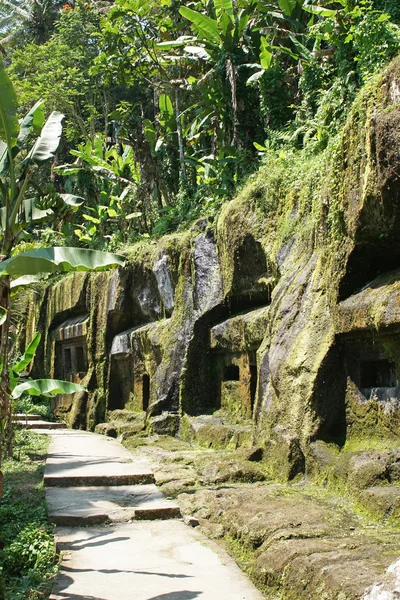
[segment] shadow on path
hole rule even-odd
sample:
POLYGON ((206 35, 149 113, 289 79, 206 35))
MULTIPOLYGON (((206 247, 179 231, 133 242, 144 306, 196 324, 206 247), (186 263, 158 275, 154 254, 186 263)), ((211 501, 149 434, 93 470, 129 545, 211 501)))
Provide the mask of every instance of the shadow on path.
POLYGON ((154 596, 147 600, 191 600, 196 598, 203 593, 202 592, 183 590, 181 591, 168 593, 154 596))

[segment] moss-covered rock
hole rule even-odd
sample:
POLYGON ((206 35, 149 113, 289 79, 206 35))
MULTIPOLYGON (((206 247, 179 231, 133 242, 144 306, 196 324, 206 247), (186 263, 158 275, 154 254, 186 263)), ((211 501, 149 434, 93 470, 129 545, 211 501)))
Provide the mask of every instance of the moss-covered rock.
POLYGON ((373 486, 361 491, 358 495, 359 501, 362 505, 371 515, 383 520, 391 519, 392 522, 399 525, 400 509, 400 488, 393 486, 373 486))
POLYGON ((351 457, 349 462, 348 481, 348 486, 350 490, 354 490, 366 488, 384 482, 388 482, 389 478, 389 472, 388 468, 389 464, 389 457, 381 454, 382 453, 374 454, 369 453, 351 457))
POLYGON ((196 442, 201 446, 207 448, 220 449, 228 447, 228 446, 233 438, 235 431, 233 427, 225 425, 205 424, 196 431, 196 442))
MULTIPOLYGON (((369 332, 367 343, 383 345, 378 358, 393 362, 400 378, 400 354, 395 330, 399 325, 400 203, 400 149, 398 96, 392 92, 400 86, 400 58, 384 73, 368 81, 357 98, 340 135, 330 141, 326 151, 313 155, 291 149, 276 156, 268 152, 268 161, 232 201, 224 205, 216 224, 201 218, 185 233, 137 244, 126 251, 126 267, 105 273, 75 274, 61 279, 43 290, 41 306, 29 309, 28 330, 36 326, 45 333, 34 370, 54 376, 58 368, 56 329, 71 316, 89 315, 86 338, 88 369, 85 379, 88 391, 69 400, 60 399, 57 406, 73 426, 92 428, 114 407, 146 410, 149 432, 176 434, 207 447, 220 448, 260 444, 270 473, 281 479, 293 479, 305 472, 320 477, 346 479, 346 463, 335 469, 333 457, 321 447, 308 448, 317 440, 342 446, 347 439, 381 435, 397 439, 400 432, 400 402, 384 403, 379 396, 364 397, 361 382, 350 375, 349 354, 359 353, 363 342, 352 344, 351 335, 369 332), (210 415, 222 408, 231 418, 198 426, 180 416, 210 415), (131 343, 118 349, 124 360, 113 359, 113 339, 123 334, 131 343)), ((354 489, 371 481, 354 467, 348 485, 354 489)))
POLYGON ((150 420, 148 424, 148 431, 150 435, 154 435, 154 434, 174 436, 178 433, 180 424, 180 419, 178 414, 170 414, 166 413, 155 417, 150 420))
POLYGON ((365 525, 346 503, 333 496, 312 497, 312 489, 297 489, 284 486, 263 485, 213 490, 200 490, 195 493, 179 495, 178 499, 183 513, 196 516, 205 532, 220 524, 229 548, 268 598, 276 597, 294 600, 321 597, 331 600, 358 600, 376 583, 387 579, 385 571, 398 557, 398 535, 377 526, 375 530, 365 525))

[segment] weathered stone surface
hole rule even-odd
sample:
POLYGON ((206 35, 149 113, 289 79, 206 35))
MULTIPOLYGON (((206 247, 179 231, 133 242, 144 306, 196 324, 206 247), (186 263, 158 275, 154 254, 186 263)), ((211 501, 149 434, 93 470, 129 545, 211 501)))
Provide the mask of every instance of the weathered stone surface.
POLYGON ((248 461, 232 458, 233 459, 212 461, 206 467, 202 469, 200 479, 203 484, 219 484, 229 482, 249 482, 262 481, 266 478, 264 470, 248 461))
MULTIPOLYGON (((107 408, 118 408, 118 382, 123 379, 123 404, 145 409, 149 420, 165 411, 196 416, 225 408, 236 425, 243 419, 253 419, 255 429, 246 442, 264 446, 264 458, 278 478, 293 478, 306 471, 307 446, 316 439, 343 445, 347 437, 357 437, 368 430, 397 436, 400 430, 399 386, 394 385, 394 397, 380 391, 364 402, 362 392, 348 376, 345 336, 367 331, 374 341, 381 335, 382 357, 386 350, 399 371, 400 358, 395 337, 385 337, 387 328, 399 325, 400 187, 398 182, 400 146, 398 127, 400 112, 391 90, 399 84, 399 59, 358 98, 334 147, 302 164, 296 152, 289 161, 275 159, 250 180, 237 197, 224 205, 215 224, 204 217, 182 234, 137 244, 127 250, 127 266, 109 273, 74 274, 45 289, 40 308, 32 307, 28 320, 30 332, 41 328, 45 345, 38 352, 35 370, 57 375, 57 328, 64 322, 89 314, 86 336, 88 367, 84 382, 89 392, 66 399, 56 399, 57 407, 74 427, 91 428, 105 420, 107 408), (223 377, 213 353, 229 355, 223 366, 240 368, 244 377, 223 377), (130 349, 125 332, 135 330, 130 349), (138 375, 133 383, 127 376, 136 369, 138 375), (126 353, 126 362, 116 359, 126 353)), ((241 445, 242 441, 228 441, 230 423, 223 423, 217 444, 241 445)), ((187 427, 187 439, 193 439, 193 432, 187 427)))
POLYGON ((172 436, 176 435, 179 429, 180 422, 179 415, 175 414, 170 414, 166 413, 153 418, 150 422, 149 427, 149 431, 151 434, 168 435, 172 436))
POLYGON ((390 461, 388 469, 389 473, 389 479, 391 483, 396 483, 400 482, 400 451, 394 451, 390 453, 389 459, 390 461))
POLYGON ((256 446, 249 449, 247 449, 243 450, 242 455, 245 460, 248 460, 252 462, 259 462, 262 460, 264 451, 262 447, 258 447, 256 446))
POLYGON ((241 314, 225 321, 213 327, 210 332, 210 345, 212 349, 220 350, 225 350, 231 352, 239 352, 248 349, 257 349, 264 337, 268 321, 269 307, 263 307, 263 308, 241 314))
POLYGON ((400 515, 400 488, 387 485, 385 486, 378 486, 370 487, 361 491, 358 496, 360 501, 367 509, 372 514, 380 518, 398 518, 400 515))
POLYGON ((320 475, 325 473, 331 469, 336 465, 338 456, 338 448, 333 449, 323 442, 319 440, 310 444, 307 449, 306 459, 307 469, 307 475, 313 477, 317 477, 320 475))
POLYGON ((123 435, 127 436, 136 434, 139 432, 144 430, 144 422, 131 422, 129 423, 114 421, 111 422, 98 424, 95 428, 95 432, 101 434, 111 437, 116 438, 123 435))
POLYGON ((336 316, 336 324, 338 333, 346 333, 366 329, 385 327, 400 323, 400 269, 383 274, 366 285, 364 289, 345 300, 338 305, 336 316))
POLYGON ((185 515, 183 520, 185 524, 191 527, 197 527, 199 524, 199 520, 194 517, 190 515, 185 515))
POLYGON ((174 307, 174 287, 168 259, 168 255, 164 253, 160 257, 153 265, 153 269, 157 282, 160 295, 167 313, 170 315, 174 307))
POLYGON ((386 481, 387 482, 389 478, 389 472, 388 470, 389 460, 388 456, 370 453, 352 457, 349 462, 348 483, 350 489, 363 489, 386 481))
POLYGON ((304 473, 305 469, 305 457, 301 448, 300 441, 297 436, 281 427, 277 427, 274 432, 274 437, 269 441, 265 443, 265 454, 268 461, 273 461, 272 465, 272 469, 279 478, 286 480, 290 480, 295 479, 296 475, 304 473))
POLYGON ((220 449, 228 446, 232 439, 235 431, 234 428, 226 425, 219 425, 212 424, 208 425, 204 425, 199 428, 196 433, 196 442, 201 446, 208 448, 220 449))
POLYGON ((252 577, 271 598, 279 589, 280 597, 295 600, 322 597, 331 600, 360 600, 364 593, 379 580, 385 579, 385 570, 398 556, 398 535, 385 534, 377 527, 374 533, 369 529, 364 530, 362 522, 344 503, 333 497, 314 497, 306 490, 264 484, 258 487, 253 486, 236 489, 202 490, 192 494, 180 494, 179 501, 182 511, 197 516, 204 531, 212 532, 216 523, 223 527, 223 536, 236 540, 253 553, 253 558, 246 564, 252 577))

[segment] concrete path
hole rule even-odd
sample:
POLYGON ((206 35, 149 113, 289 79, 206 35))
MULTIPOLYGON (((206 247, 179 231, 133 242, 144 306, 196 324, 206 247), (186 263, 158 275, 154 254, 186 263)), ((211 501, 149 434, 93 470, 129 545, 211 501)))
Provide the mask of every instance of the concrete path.
POLYGON ((208 540, 198 531, 187 526, 179 519, 180 513, 178 506, 164 497, 154 484, 154 476, 145 461, 133 459, 132 455, 116 441, 109 438, 85 432, 66 430, 48 430, 51 441, 44 475, 50 522, 56 523, 56 540, 63 557, 60 571, 50 600, 189 600, 197 598, 201 600, 259 600, 263 598, 236 565, 218 545, 208 540))

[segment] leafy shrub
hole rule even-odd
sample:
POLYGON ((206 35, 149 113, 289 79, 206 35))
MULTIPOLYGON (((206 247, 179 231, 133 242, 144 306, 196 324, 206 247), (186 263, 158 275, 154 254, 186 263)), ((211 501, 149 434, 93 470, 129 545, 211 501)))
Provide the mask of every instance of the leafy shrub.
POLYGON ((56 554, 52 535, 44 526, 37 523, 32 523, 27 526, 19 533, 11 544, 4 549, 3 568, 4 572, 11 576, 23 576, 34 570, 39 574, 48 570, 51 566, 55 564, 56 554))
POLYGON ((35 414, 39 415, 44 419, 50 419, 52 416, 52 412, 50 406, 49 400, 42 397, 37 397, 34 402, 32 398, 27 396, 25 397, 21 397, 14 401, 13 406, 13 413, 31 414, 35 414))

